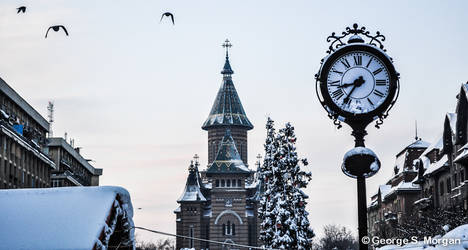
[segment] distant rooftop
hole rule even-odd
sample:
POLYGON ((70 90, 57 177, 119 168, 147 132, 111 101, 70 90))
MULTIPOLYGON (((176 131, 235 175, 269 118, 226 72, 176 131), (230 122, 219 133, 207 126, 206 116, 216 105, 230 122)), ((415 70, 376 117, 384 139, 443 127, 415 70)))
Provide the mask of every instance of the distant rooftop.
POLYGON ((85 159, 68 143, 62 138, 60 137, 55 137, 53 138, 48 138, 49 141, 48 146, 52 146, 52 147, 56 146, 64 148, 64 149, 69 153, 87 169, 91 174, 96 175, 102 175, 103 170, 99 168, 95 168, 85 159))

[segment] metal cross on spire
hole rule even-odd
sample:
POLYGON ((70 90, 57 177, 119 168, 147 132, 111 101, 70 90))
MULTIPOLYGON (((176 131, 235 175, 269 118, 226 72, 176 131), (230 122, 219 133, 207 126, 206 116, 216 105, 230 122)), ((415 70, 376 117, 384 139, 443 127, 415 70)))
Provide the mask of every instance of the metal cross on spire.
POLYGON ((199 160, 198 162, 199 158, 198 154, 195 154, 193 158, 196 165, 197 164, 199 163, 199 160))
POLYGON ((228 57, 228 51, 230 47, 231 49, 232 45, 228 39, 226 39, 224 43, 223 42, 222 47, 226 49, 226 57, 228 57))

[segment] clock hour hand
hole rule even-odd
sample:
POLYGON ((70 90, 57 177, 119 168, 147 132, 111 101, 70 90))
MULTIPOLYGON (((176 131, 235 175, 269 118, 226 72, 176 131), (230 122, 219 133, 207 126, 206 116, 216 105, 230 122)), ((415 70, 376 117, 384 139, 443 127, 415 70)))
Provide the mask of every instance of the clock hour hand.
POLYGON ((338 86, 338 88, 343 88, 348 87, 354 85, 355 85, 354 81, 353 83, 348 83, 338 86))
MULTIPOLYGON (((343 102, 346 103, 347 103, 351 95, 355 89, 356 87, 360 87, 361 85, 365 83, 365 81, 361 75, 360 77, 353 82, 353 87, 349 93, 344 99, 343 102)), ((346 84, 342 85, 343 86, 346 84)))

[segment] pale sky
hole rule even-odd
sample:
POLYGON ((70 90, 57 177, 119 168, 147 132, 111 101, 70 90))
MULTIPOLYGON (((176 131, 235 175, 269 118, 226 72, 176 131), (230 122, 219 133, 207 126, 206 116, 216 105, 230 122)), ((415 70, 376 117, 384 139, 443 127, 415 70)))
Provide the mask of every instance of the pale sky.
MULTIPOLYGON (((381 31, 386 37, 385 45, 401 77, 401 91, 399 100, 380 130, 369 127, 366 145, 379 155, 383 166, 378 174, 368 179, 367 192, 369 196, 392 175, 395 154, 414 140, 414 121, 418 120, 420 136, 431 143, 441 132, 445 113, 454 111, 458 91, 461 84, 468 80, 466 73, 468 66, 466 15, 468 5, 466 1, 321 1, 255 1, 99 0, 2 0, 0 6, 0 76, 46 118, 47 102, 52 99, 56 104, 54 134, 62 137, 65 131, 82 150, 84 156, 95 160, 94 166, 105 169, 99 184, 122 186, 130 192, 135 210, 135 225, 175 233, 175 216, 173 212, 184 187, 189 163, 194 154, 199 154, 204 169, 207 159, 207 133, 200 129, 209 112, 221 83, 220 71, 224 62, 224 51, 220 44, 228 37, 232 42, 231 63, 234 71, 233 80, 247 115, 255 127, 249 134, 249 164, 253 168, 256 154, 263 154, 266 118, 271 115, 278 127, 289 121, 296 127, 298 154, 309 159, 313 178, 306 192, 310 197, 308 207, 312 228, 320 235, 324 224, 337 223, 357 231, 356 182, 341 172, 340 166, 343 154, 354 146, 349 128, 336 129, 316 99, 314 76, 328 47, 326 37, 332 32, 339 32, 356 22, 367 27, 371 32, 381 31), (56 24, 64 24, 71 35, 67 37, 62 33, 49 33, 49 39, 43 39, 47 28, 56 24), (174 12, 176 25, 159 21, 162 12, 174 12), (28 8, 25 14, 16 15, 16 8, 24 4, 28 8)), ((158 235, 137 231, 138 237, 144 240, 156 240, 158 235)))

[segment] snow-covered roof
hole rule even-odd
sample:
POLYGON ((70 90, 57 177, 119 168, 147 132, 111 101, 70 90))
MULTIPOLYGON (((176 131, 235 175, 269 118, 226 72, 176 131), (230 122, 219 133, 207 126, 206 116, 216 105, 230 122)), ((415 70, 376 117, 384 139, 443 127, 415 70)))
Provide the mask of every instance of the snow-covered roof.
POLYGON ((391 190, 391 185, 381 185, 379 186, 379 190, 381 194, 381 196, 382 198, 386 196, 391 190))
POLYGON ((198 165, 194 165, 192 161, 189 167, 189 174, 187 178, 186 185, 182 195, 181 196, 177 201, 178 202, 185 202, 202 201, 206 201, 205 197, 201 191, 200 186, 201 188, 201 181, 199 178, 198 169, 198 165))
POLYGON ((385 196, 381 196, 384 198, 387 197, 396 192, 401 191, 416 191, 421 190, 421 186, 418 184, 413 183, 413 181, 409 182, 402 181, 397 185, 393 187, 387 192, 385 196))
POLYGON ((424 156, 431 152, 432 150, 437 149, 441 150, 443 147, 443 138, 441 133, 434 142, 420 155, 424 156))
POLYGON ((107 186, 100 187, 74 187, 6 190, 0 190, 0 224, 2 228, 0 235, 1 248, 8 249, 100 249, 107 244, 116 227, 117 218, 121 218, 124 226, 124 238, 121 245, 134 246, 133 211, 129 193, 124 188, 107 186))
POLYGON ((447 113, 447 117, 449 121, 450 127, 452 131, 452 133, 456 133, 456 128, 457 114, 455 113, 447 113))
POLYGON ((396 155, 398 156, 400 155, 408 149, 413 148, 426 148, 430 146, 430 143, 427 142, 422 140, 422 139, 419 138, 407 146, 396 155))
POLYGON ((421 156, 419 159, 421 160, 423 168, 426 169, 428 169, 430 167, 431 163, 430 159, 429 158, 425 156, 421 156))
POLYGON ((250 170, 245 166, 237 149, 233 137, 231 136, 231 132, 228 128, 219 146, 219 148, 214 161, 207 169, 207 174, 212 174, 223 173, 221 174, 231 173, 240 174, 238 173, 249 174, 250 170))
POLYGON ((429 166, 426 170, 424 174, 425 175, 431 174, 432 173, 438 170, 444 166, 446 164, 447 164, 448 159, 447 155, 444 155, 440 160, 429 165, 429 166))

